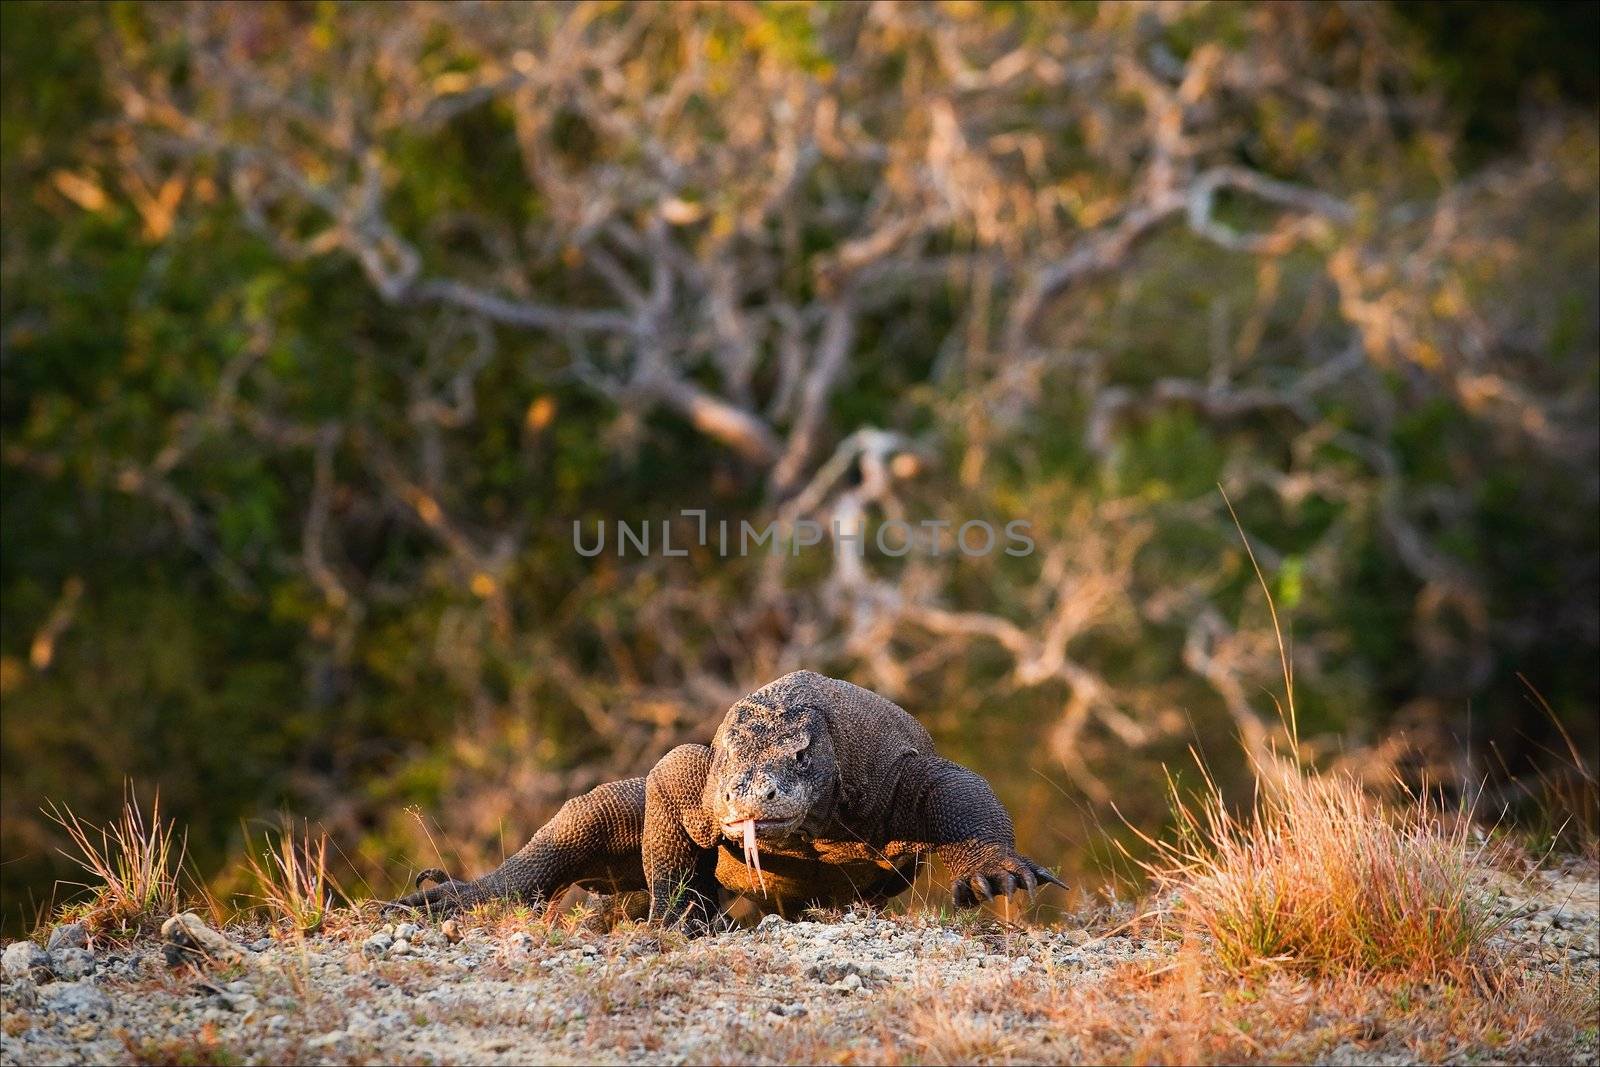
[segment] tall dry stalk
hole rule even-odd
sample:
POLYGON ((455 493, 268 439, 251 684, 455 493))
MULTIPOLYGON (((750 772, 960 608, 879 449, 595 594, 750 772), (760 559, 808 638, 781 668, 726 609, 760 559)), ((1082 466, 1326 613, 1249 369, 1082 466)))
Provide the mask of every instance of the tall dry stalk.
POLYGON ((85 923, 93 933, 124 937, 152 930, 166 917, 180 908, 183 896, 180 881, 186 857, 186 835, 177 834, 174 821, 161 821, 159 794, 155 795, 148 821, 129 788, 117 820, 104 828, 84 823, 69 806, 48 802, 44 813, 66 831, 75 850, 61 852, 97 880, 81 885, 91 893, 88 899, 68 907, 63 915, 85 923))
POLYGON ((1474 831, 1467 812, 1451 818, 1424 790, 1409 794, 1407 803, 1388 808, 1347 774, 1323 774, 1300 763, 1292 665, 1270 587, 1224 490, 1223 494, 1268 605, 1281 661, 1286 694, 1277 709, 1292 750, 1292 768, 1256 766, 1257 795, 1245 815, 1236 815, 1208 772, 1198 801, 1187 800, 1168 780, 1178 831, 1176 842, 1146 838, 1158 857, 1145 865, 1159 886, 1175 894, 1178 914, 1207 935, 1220 961, 1239 971, 1263 964, 1284 964, 1322 973, 1338 971, 1441 973, 1473 957, 1503 922, 1475 876, 1497 860, 1496 846, 1474 831))
POLYGON ((328 870, 328 840, 325 831, 313 835, 308 825, 297 836, 291 822, 286 818, 274 841, 269 839, 263 857, 247 846, 246 865, 257 887, 256 897, 272 916, 299 933, 310 933, 320 929, 338 900, 345 896, 328 870))

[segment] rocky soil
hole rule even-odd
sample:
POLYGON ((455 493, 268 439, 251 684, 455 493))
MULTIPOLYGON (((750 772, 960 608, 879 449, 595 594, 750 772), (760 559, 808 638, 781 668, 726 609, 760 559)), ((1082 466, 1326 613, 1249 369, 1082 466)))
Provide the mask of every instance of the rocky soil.
MULTIPOLYGON (((440 927, 352 919, 333 931, 302 940, 230 928, 225 939, 191 919, 169 924, 164 937, 125 946, 91 945, 80 926, 57 926, 46 945, 17 941, 3 951, 1 1063, 706 1062, 927 1059, 1076 1059, 1090 1050, 1037 1003, 1005 1008, 1011 993, 1040 986, 1067 992, 1161 970, 1181 951, 1176 937, 1113 907, 1053 927, 1018 927, 995 921, 848 912, 823 922, 766 918, 756 927, 689 941, 629 922, 602 932, 577 923, 463 919, 440 927), (973 991, 999 994, 978 1008, 973 991)), ((1600 977, 1600 893, 1591 870, 1494 879, 1508 924, 1502 936, 1517 958, 1593 988, 1600 977)), ((1323 1058, 1348 1062, 1393 1060, 1345 1040, 1322 1051, 1323 1058)), ((1592 1028, 1563 1053, 1592 1062, 1596 1055, 1592 1028)), ((1502 1057, 1466 1047, 1455 1060, 1502 1057)))

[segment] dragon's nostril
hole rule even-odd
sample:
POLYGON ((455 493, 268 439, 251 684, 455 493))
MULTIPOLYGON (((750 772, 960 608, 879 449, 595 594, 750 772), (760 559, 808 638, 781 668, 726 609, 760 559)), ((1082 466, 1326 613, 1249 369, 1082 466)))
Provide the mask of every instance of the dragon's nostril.
POLYGON ((764 799, 770 801, 775 799, 777 794, 775 787, 769 787, 764 795, 764 799))

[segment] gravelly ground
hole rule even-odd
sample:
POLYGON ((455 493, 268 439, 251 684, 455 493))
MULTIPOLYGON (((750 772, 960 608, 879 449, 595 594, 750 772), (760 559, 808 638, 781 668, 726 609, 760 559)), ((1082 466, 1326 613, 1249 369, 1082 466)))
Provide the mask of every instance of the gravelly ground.
MULTIPOLYGON (((940 1010, 955 992, 1007 991, 1042 986, 1069 988, 1126 980, 1133 967, 1156 972, 1179 951, 1176 940, 1126 931, 1127 910, 1106 909, 1087 917, 1087 927, 1018 928, 995 922, 847 913, 828 922, 778 920, 689 942, 629 923, 608 932, 534 924, 461 922, 454 943, 439 929, 357 923, 301 943, 261 938, 261 931, 229 930, 240 960, 205 968, 169 967, 157 942, 74 955, 70 929, 28 978, 24 945, 8 949, 0 995, 5 1011, 0 1063, 186 1062, 714 1062, 973 1058, 1074 1059, 1089 1048, 1036 1008, 1007 1013, 1004 1006, 940 1010), (931 1027, 938 1042, 916 1043, 931 1027)), ((1515 917, 1504 934, 1525 960, 1592 984, 1600 964, 1600 894, 1591 872, 1502 880, 1501 907, 1515 917)), ((1351 1062, 1383 1060, 1348 1042, 1324 1050, 1323 1058, 1351 1062)), ((1591 1062, 1595 1056, 1593 1033, 1566 1052, 1591 1062)), ((1458 1060, 1500 1057, 1465 1048, 1458 1060)))

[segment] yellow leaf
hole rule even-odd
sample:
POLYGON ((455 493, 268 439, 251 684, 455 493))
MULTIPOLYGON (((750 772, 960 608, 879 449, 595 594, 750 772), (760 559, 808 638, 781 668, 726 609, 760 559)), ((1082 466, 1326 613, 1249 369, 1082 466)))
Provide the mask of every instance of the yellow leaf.
POLYGON ((98 183, 92 178, 65 170, 56 170, 51 177, 52 183, 62 195, 85 210, 95 212, 103 210, 108 205, 108 197, 98 183))
POLYGON ((525 415, 525 423, 530 430, 539 431, 548 426, 554 419, 557 408, 555 400, 549 396, 539 396, 529 406, 525 415))
POLYGON ((435 525, 439 523, 442 517, 442 510, 435 500, 429 495, 418 490, 411 495, 411 501, 417 513, 422 520, 430 525, 435 525))

